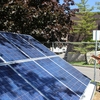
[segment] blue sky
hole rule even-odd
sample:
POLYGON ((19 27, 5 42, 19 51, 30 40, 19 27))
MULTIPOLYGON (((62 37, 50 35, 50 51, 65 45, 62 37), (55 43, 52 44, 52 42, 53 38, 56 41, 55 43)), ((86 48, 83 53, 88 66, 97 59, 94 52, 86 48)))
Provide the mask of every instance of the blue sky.
MULTIPOLYGON (((91 7, 94 6, 95 7, 95 2, 100 2, 100 0, 88 0, 87 4, 91 7)), ((81 0, 74 0, 75 3, 80 3, 81 2, 81 0)), ((72 8, 79 8, 77 6, 73 6, 72 8)), ((63 0, 60 0, 60 3, 62 3, 63 2, 63 0)), ((94 11, 98 11, 97 9, 94 9, 94 11)), ((100 11, 100 10, 99 11, 100 11)))

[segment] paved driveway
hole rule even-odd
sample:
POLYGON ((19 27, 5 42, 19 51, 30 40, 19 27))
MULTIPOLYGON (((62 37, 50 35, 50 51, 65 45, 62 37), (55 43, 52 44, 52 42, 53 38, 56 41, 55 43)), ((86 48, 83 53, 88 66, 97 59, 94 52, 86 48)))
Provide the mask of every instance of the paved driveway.
MULTIPOLYGON (((87 76, 93 80, 94 80, 94 68, 83 67, 79 67, 75 66, 76 70, 77 69, 87 76)), ((100 69, 96 69, 96 78, 95 76, 96 81, 100 81, 100 69)))

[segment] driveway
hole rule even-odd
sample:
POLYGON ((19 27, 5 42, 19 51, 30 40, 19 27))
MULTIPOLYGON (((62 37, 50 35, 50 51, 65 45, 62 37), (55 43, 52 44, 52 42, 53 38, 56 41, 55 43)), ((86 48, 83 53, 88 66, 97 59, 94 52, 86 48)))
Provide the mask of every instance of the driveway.
MULTIPOLYGON (((74 67, 87 76, 93 80, 94 80, 94 68, 82 67, 74 66, 74 67)), ((96 81, 100 81, 100 69, 96 69, 96 73, 95 78, 96 81)))

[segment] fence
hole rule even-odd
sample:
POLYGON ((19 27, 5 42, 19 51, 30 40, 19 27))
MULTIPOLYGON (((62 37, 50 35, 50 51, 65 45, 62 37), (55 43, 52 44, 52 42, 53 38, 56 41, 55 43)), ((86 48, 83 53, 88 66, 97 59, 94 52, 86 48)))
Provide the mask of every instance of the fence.
MULTIPOLYGON (((91 56, 95 54, 95 42, 51 42, 47 43, 42 43, 50 49, 50 50, 54 52, 62 58, 68 61, 68 62, 79 61, 87 61, 87 63, 92 64, 94 63, 94 60, 91 56)), ((100 54, 100 44, 98 41, 97 44, 97 55, 100 54)))

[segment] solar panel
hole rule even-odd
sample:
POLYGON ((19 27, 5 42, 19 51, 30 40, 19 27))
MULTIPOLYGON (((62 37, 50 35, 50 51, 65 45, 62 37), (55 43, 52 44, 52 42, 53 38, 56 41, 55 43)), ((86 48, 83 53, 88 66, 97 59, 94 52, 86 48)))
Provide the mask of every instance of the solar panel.
POLYGON ((46 47, 38 41, 31 36, 29 35, 21 35, 21 34, 19 35, 31 44, 36 48, 46 55, 47 56, 55 55, 56 54, 52 52, 46 47))
POLYGON ((63 86, 64 84, 67 88, 67 86, 75 93, 79 92, 81 94, 76 94, 78 95, 82 95, 82 92, 83 94, 85 87, 86 89, 86 85, 83 83, 77 78, 76 78, 70 73, 63 69, 53 62, 52 63, 50 59, 42 59, 44 60, 39 60, 37 61, 38 63, 39 64, 54 76, 59 82, 63 83, 63 86))
POLYGON ((36 64, 38 63, 32 62, 25 62, 27 63, 23 63, 11 65, 17 72, 18 70, 18 74, 19 73, 26 79, 34 86, 44 94, 45 94, 45 96, 51 100, 54 100, 55 98, 58 99, 60 98, 64 100, 65 98, 66 100, 66 94, 69 99, 70 97, 69 93, 70 94, 72 95, 71 98, 72 99, 78 100, 79 98, 76 93, 72 92, 66 85, 66 87, 61 83, 63 82, 60 82, 54 77, 45 70, 40 66, 36 64), (68 91, 68 92, 65 91, 69 90, 68 91), (61 94, 62 92, 62 96, 61 94))
POLYGON ((37 49, 31 45, 22 38, 20 38, 20 36, 16 34, 10 34, 12 33, 4 34, 6 33, 3 34, 6 39, 10 42, 12 43, 10 44, 14 44, 17 48, 18 47, 20 51, 22 51, 29 57, 33 58, 37 57, 41 57, 45 55, 43 53, 38 51, 38 49, 37 49))
POLYGON ((85 84, 86 85, 89 83, 90 79, 86 76, 80 72, 67 62, 65 60, 62 60, 60 57, 54 57, 54 58, 51 58, 53 61, 54 62, 59 65, 59 66, 62 67, 65 71, 69 72, 70 74, 85 84), (74 70, 74 71, 73 71, 74 70), (70 72, 71 72, 71 73, 70 72))
POLYGON ((34 100, 46 100, 45 98, 32 87, 23 79, 13 70, 8 66, 0 66, 0 100, 33 100, 34 97, 34 100))
POLYGON ((79 100, 82 96, 87 87, 90 82, 90 79, 86 76, 77 70, 71 65, 64 60, 62 59, 39 42, 30 36, 28 35, 24 35, 13 33, 0 32, 0 100, 79 100))
POLYGON ((15 47, 8 41, 2 36, 1 35, 0 33, 0 56, 6 60, 7 61, 11 61, 24 59, 29 58, 27 57, 23 54, 15 47))

